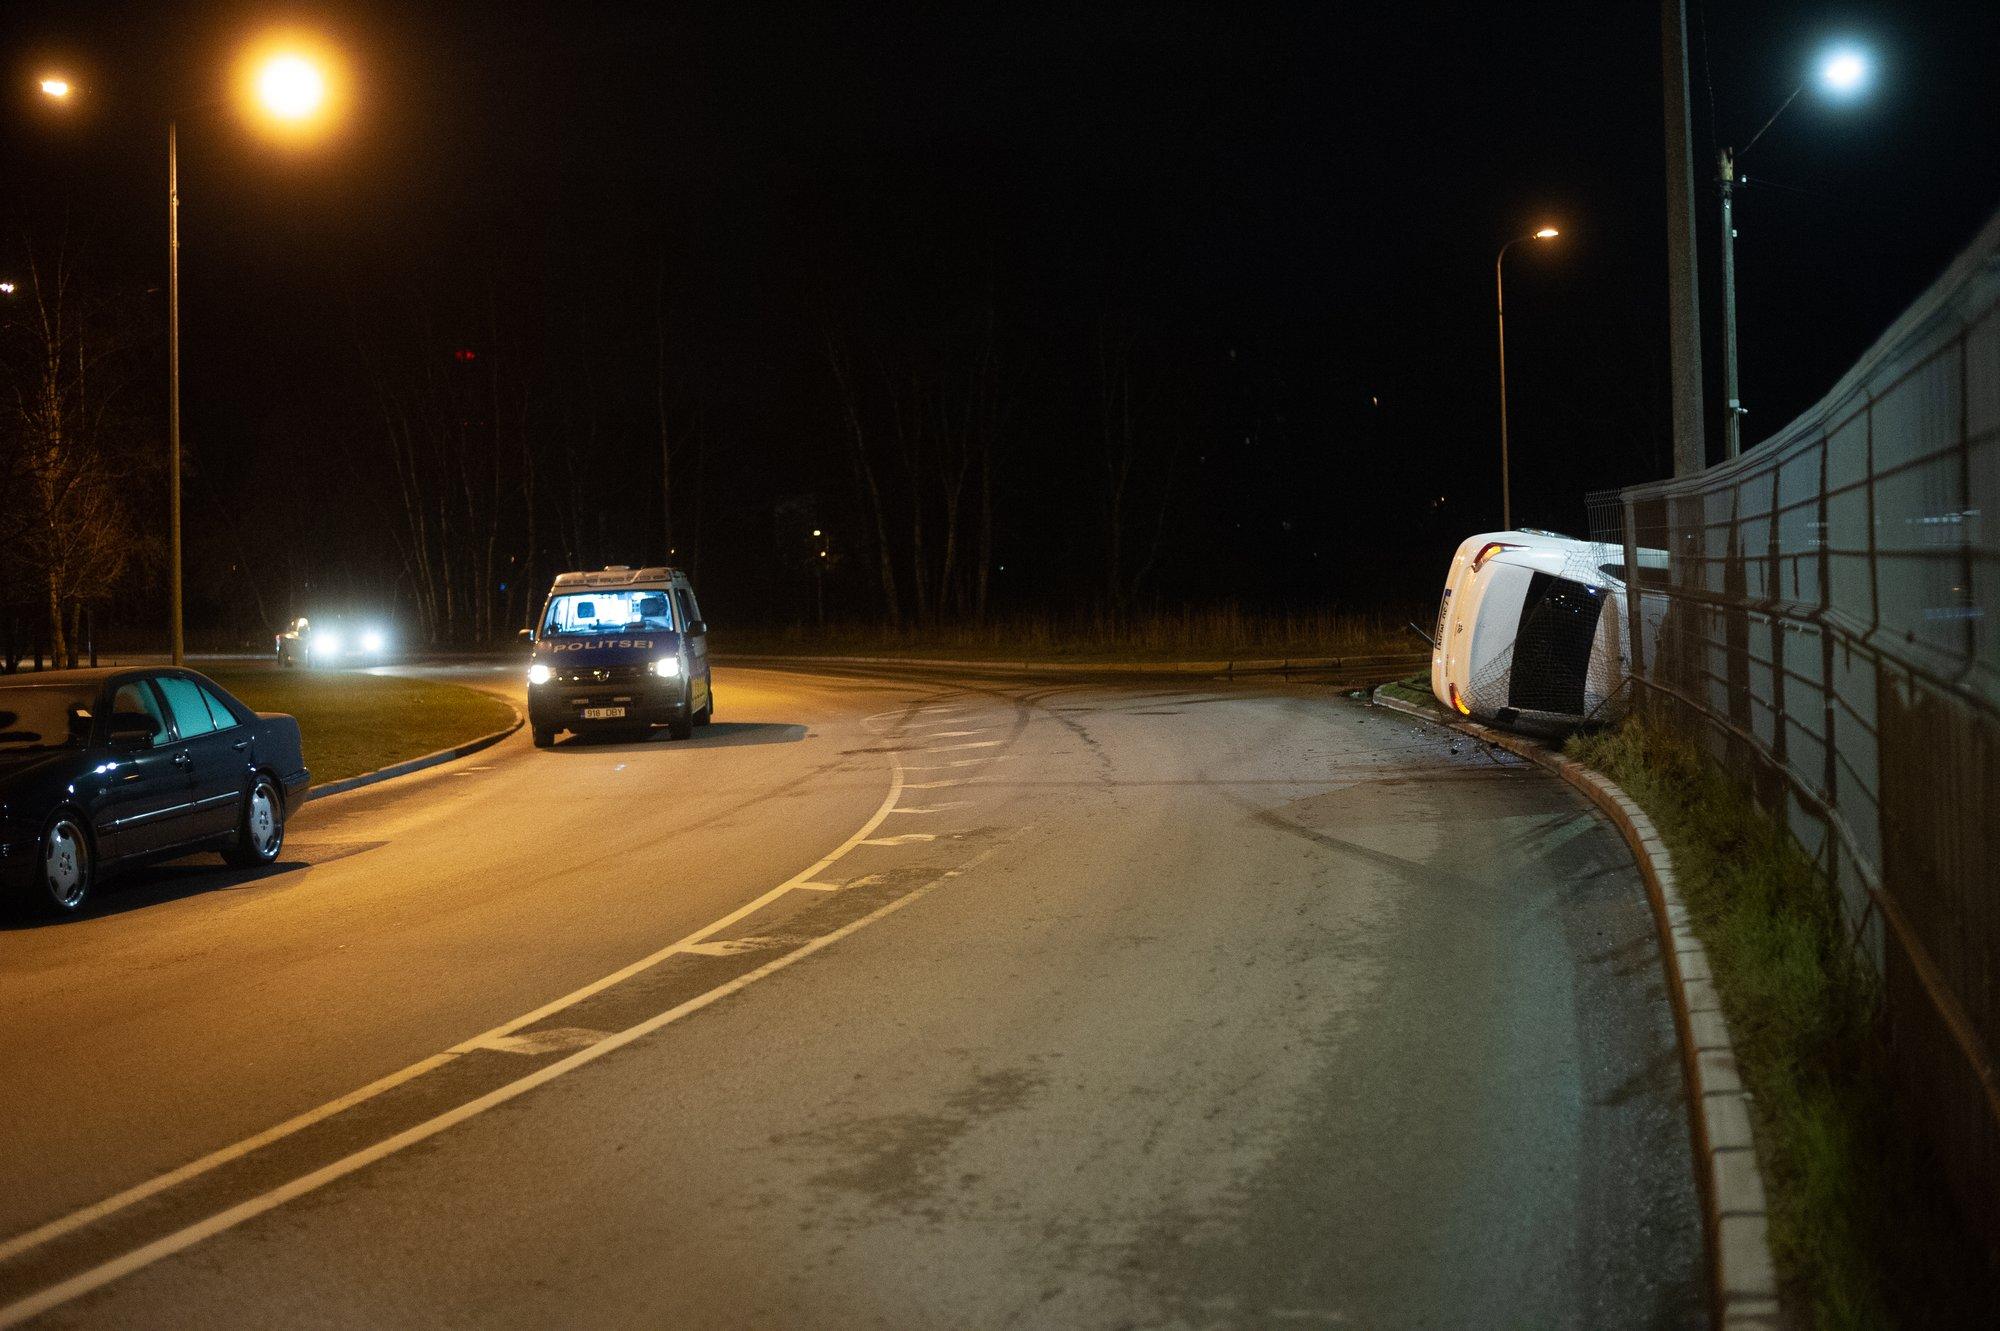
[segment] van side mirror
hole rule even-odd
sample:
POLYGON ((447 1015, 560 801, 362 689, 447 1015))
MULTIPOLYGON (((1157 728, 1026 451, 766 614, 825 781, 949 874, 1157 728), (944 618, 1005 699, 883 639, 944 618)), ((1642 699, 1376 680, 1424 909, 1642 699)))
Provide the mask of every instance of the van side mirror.
POLYGON ((527 628, 523 628, 518 631, 517 637, 520 642, 531 644, 534 642, 534 630, 527 628))
POLYGON ((708 626, 704 620, 694 620, 688 626, 687 631, 690 636, 705 636, 708 631, 708 626))

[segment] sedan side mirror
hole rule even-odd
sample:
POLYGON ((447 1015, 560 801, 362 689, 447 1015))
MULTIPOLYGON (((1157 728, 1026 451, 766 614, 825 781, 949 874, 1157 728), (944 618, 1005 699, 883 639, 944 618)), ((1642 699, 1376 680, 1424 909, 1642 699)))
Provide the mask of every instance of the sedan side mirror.
POLYGON ((120 748, 147 748, 159 731, 160 725, 156 718, 145 712, 119 712, 112 715, 109 722, 109 735, 113 745, 120 748))
POLYGON ((534 643, 534 633, 532 629, 527 628, 523 628, 518 631, 517 637, 519 641, 530 644, 534 643))

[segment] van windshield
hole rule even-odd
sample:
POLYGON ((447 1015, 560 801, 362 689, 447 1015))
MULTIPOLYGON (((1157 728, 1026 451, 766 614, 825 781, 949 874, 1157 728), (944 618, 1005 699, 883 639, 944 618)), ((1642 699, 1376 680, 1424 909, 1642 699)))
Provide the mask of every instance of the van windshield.
POLYGON ((674 627, 671 605, 666 589, 621 589, 570 593, 552 598, 540 629, 543 636, 588 636, 671 631, 674 627))

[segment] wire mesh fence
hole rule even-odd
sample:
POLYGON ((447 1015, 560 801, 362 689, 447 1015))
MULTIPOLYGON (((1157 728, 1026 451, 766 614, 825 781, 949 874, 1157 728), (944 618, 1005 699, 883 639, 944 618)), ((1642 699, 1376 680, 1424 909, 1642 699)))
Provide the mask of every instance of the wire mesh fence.
POLYGON ((1593 507, 1593 529, 1624 544, 1626 567, 1663 562, 1665 570, 1628 598, 1634 678, 1653 717, 1697 739, 1752 783, 1762 804, 1783 818, 1837 887, 1858 945, 1879 971, 1900 1109, 1932 1139, 1973 1219, 2000 1245, 2000 1083, 1992 1053, 2000 1044, 2000 533, 1987 518, 2000 513, 2000 215, 1819 405, 1740 459, 1692 478, 1623 490, 1617 509, 1593 507))

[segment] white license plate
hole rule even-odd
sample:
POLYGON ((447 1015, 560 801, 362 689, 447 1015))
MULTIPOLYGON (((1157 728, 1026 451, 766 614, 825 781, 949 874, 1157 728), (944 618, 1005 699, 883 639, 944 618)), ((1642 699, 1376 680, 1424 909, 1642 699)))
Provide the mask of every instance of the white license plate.
POLYGON ((621 705, 611 707, 587 707, 583 709, 582 715, 585 720, 599 720, 623 718, 627 714, 627 709, 621 705))

